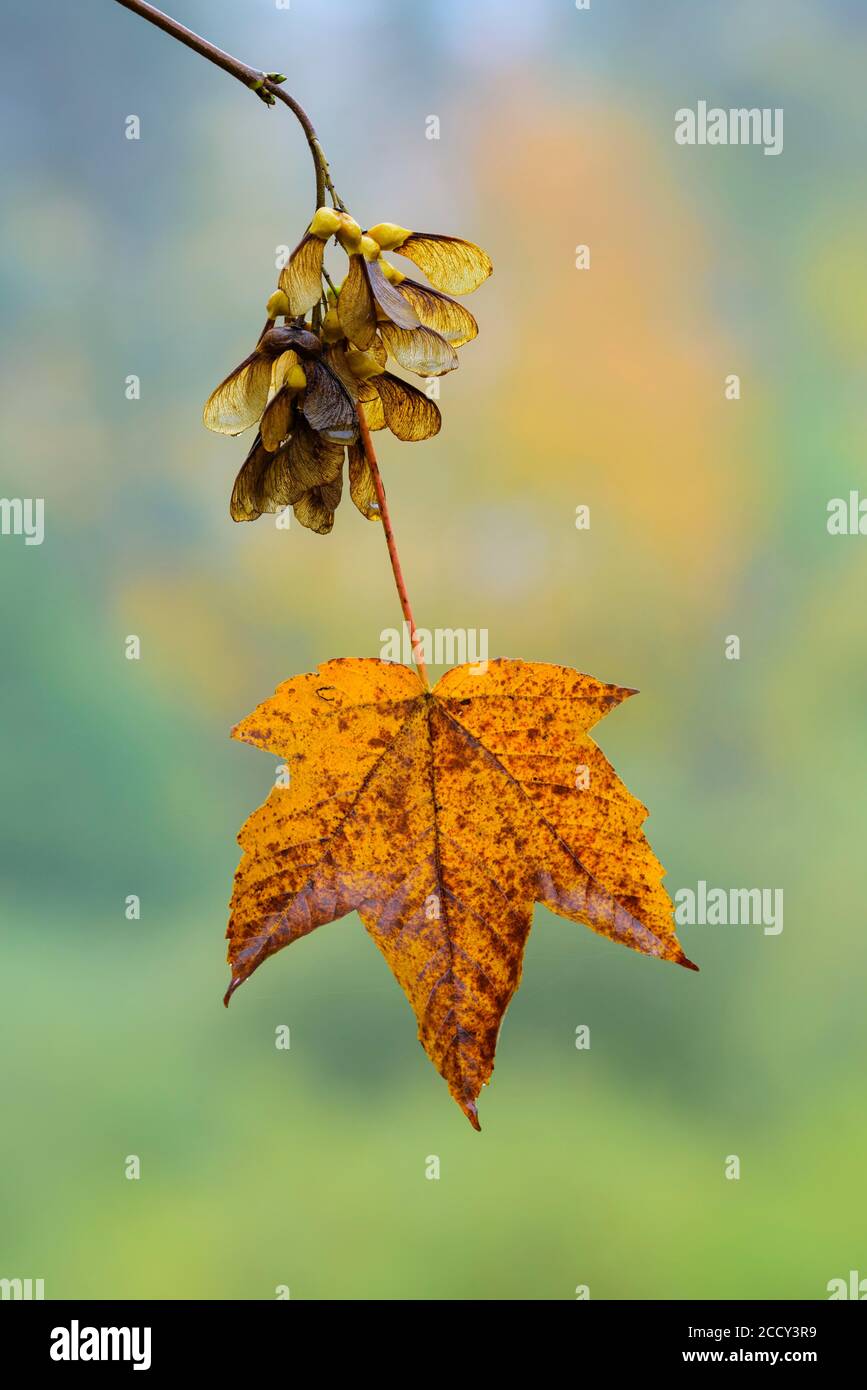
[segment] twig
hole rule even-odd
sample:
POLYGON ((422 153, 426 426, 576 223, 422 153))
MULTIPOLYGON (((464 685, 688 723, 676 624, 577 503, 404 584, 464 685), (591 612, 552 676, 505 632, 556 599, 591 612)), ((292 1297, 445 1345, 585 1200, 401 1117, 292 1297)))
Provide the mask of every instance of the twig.
POLYGON ((281 87, 286 78, 278 73, 268 73, 252 67, 215 46, 144 0, 117 0, 115 1, 188 47, 242 83, 268 105, 274 105, 277 99, 290 108, 304 131, 313 158, 316 176, 316 208, 324 203, 326 187, 336 207, 345 208, 331 181, 328 163, 312 122, 298 102, 281 87))
POLYGON ((359 402, 357 407, 362 445, 373 478, 393 574, 403 614, 409 630, 413 658, 425 688, 431 689, 423 655, 423 649, 417 637, 417 631, 405 582, 389 513, 386 496, 370 431, 365 414, 363 404, 359 402))

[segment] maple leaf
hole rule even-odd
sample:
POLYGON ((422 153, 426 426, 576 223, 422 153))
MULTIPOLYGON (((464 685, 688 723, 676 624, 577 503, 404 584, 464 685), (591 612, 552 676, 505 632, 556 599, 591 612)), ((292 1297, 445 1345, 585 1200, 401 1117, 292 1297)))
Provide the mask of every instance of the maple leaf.
POLYGON ((628 791, 588 733, 598 720, 634 692, 563 667, 505 659, 450 669, 430 691, 411 668, 376 658, 329 660, 314 672, 290 679, 233 730, 233 737, 278 754, 290 771, 289 786, 276 786, 238 835, 244 854, 237 870, 228 933, 232 980, 225 999, 270 955, 321 925, 356 910, 416 1011, 420 1041, 474 1127, 479 1128, 476 1098, 491 1074, 501 1020, 519 982, 534 902, 639 951, 695 969, 677 942, 662 867, 640 830, 648 811, 628 791))

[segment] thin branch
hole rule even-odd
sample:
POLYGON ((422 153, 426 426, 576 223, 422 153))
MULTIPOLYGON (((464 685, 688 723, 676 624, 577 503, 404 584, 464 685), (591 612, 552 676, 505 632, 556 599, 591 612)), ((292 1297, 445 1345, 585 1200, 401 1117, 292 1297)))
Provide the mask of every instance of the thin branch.
POLYGON ((185 45, 242 83, 268 105, 274 105, 277 99, 290 108, 303 129, 313 158, 316 176, 316 208, 323 205, 327 188, 335 205, 343 210, 344 206, 332 183, 328 163, 312 122, 298 102, 281 87, 285 79, 280 73, 265 73, 246 64, 212 44, 144 0, 115 0, 121 5, 185 45))
POLYGON ((403 574, 387 503, 386 496, 370 431, 365 414, 363 404, 359 402, 357 408, 362 446, 373 478, 393 574, 403 614, 409 630, 413 659, 417 667, 419 675, 426 689, 431 689, 423 655, 423 649, 417 635, 417 631, 403 574))

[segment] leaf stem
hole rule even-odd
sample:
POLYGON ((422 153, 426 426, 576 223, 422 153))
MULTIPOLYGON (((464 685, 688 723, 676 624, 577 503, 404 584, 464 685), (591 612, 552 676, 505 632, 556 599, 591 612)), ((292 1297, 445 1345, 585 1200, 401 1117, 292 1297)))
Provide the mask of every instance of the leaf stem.
POLYGON ((393 574, 402 610, 410 635, 413 659, 425 688, 430 690, 430 684, 424 659, 422 646, 418 639, 416 626, 402 570, 384 488, 369 427, 365 414, 363 404, 359 402, 357 408, 362 445, 373 479, 393 574))
POLYGON ((326 188, 335 206, 345 211, 345 206, 336 191, 330 176, 329 166, 313 124, 300 104, 279 85, 285 80, 280 74, 269 74, 248 65, 209 42, 144 0, 115 0, 121 5, 185 45, 242 83, 268 105, 273 105, 278 99, 293 112, 304 132, 313 158, 316 180, 316 208, 324 205, 326 188))

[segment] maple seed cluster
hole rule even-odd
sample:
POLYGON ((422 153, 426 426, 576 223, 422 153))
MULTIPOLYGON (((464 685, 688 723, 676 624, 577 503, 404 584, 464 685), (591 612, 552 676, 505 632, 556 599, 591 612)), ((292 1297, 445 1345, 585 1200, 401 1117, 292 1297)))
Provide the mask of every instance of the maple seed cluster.
POLYGON ((451 296, 474 291, 492 271, 491 260, 480 247, 460 238, 412 231, 392 223, 380 223, 365 232, 346 211, 321 206, 281 272, 278 288, 267 301, 267 321, 253 352, 214 390, 204 409, 204 425, 217 432, 234 436, 258 424, 257 434, 235 482, 229 511, 234 521, 247 521, 291 505, 298 522, 321 535, 330 532, 342 494, 344 459, 348 465, 350 497, 367 519, 380 520, 374 480, 360 435, 359 407, 371 431, 387 427, 402 441, 418 441, 437 435, 441 424, 439 408, 425 393, 387 369, 390 361, 421 377, 437 377, 458 367, 457 349, 478 335, 475 317, 451 296), (324 268, 324 250, 332 237, 348 256, 348 272, 340 285, 334 287, 324 268), (427 285, 408 277, 384 257, 390 251, 413 262, 426 276, 427 285))

